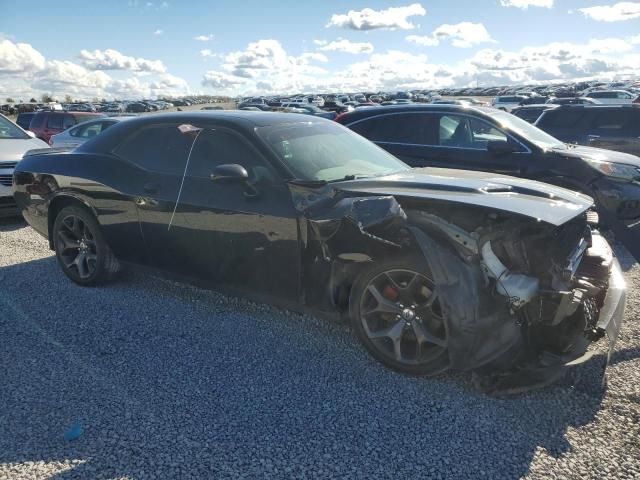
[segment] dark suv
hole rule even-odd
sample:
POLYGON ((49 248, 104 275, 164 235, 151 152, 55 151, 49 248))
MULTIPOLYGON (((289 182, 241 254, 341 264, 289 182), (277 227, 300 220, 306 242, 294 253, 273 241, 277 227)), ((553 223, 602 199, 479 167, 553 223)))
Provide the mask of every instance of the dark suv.
POLYGON ((514 115, 496 109, 453 105, 413 105, 361 108, 339 116, 337 121, 377 144, 413 167, 438 167, 487 171, 527 178, 557 185, 587 194, 594 198, 602 222, 610 227, 640 261, 640 158, 619 152, 566 144, 514 115))
POLYGON ((48 143, 51 136, 55 135, 79 123, 96 117, 105 116, 104 114, 84 112, 47 111, 42 111, 35 114, 30 123, 29 128, 37 137, 48 143))
POLYGON ((534 123, 538 127, 564 142, 609 149, 640 156, 640 105, 603 105, 599 106, 585 105, 569 105, 546 112, 534 123))

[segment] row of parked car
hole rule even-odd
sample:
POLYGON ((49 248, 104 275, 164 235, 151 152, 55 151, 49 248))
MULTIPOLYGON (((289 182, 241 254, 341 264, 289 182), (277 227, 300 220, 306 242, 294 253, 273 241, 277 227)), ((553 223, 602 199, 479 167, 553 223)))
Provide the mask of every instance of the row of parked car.
MULTIPOLYGON (((414 167, 429 166, 489 171, 540 180, 580 191, 593 197, 599 205, 606 206, 609 216, 630 228, 640 231, 640 105, 544 105, 544 110, 531 126, 532 118, 520 119, 535 109, 533 105, 513 109, 513 114, 490 107, 442 103, 434 104, 409 103, 356 109, 345 113, 327 112, 314 105, 295 102, 283 102, 278 110, 301 112, 334 120, 350 128, 414 167)), ((109 117, 101 113, 48 111, 33 113, 28 126, 20 116, 17 121, 32 136, 54 147, 73 148, 98 135, 106 129, 132 117, 109 117)))

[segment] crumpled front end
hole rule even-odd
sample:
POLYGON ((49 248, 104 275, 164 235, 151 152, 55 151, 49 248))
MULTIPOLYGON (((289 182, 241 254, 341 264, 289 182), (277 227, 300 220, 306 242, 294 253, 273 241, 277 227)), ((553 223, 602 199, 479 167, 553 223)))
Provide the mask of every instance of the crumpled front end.
POLYGON ((306 219, 305 277, 312 280, 305 287, 307 304, 320 305, 326 292, 333 307, 340 309, 349 298, 349 284, 364 264, 397 255, 415 252, 425 257, 446 324, 450 369, 473 371, 476 386, 487 393, 514 393, 548 384, 564 372, 566 367, 586 361, 591 355, 590 346, 606 335, 609 339, 609 353, 613 349, 623 317, 625 300, 625 285, 618 265, 607 242, 595 228, 597 221, 592 212, 584 212, 558 226, 521 215, 480 206, 393 196, 354 196, 328 190, 320 194, 306 195, 299 191, 294 196, 306 219), (326 291, 319 285, 329 285, 326 291))

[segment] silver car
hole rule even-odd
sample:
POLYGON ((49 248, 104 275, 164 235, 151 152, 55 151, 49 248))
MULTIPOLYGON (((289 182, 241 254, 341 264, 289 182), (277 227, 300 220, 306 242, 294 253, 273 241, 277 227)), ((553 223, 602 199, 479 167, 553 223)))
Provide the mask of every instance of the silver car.
POLYGON ((16 206, 13 199, 12 186, 13 171, 18 162, 22 159, 24 153, 29 150, 49 147, 44 141, 35 138, 32 132, 26 131, 0 114, 0 216, 13 215, 17 214, 16 206))
POLYGON ((50 140, 50 146, 57 148, 74 148, 81 145, 88 140, 98 135, 103 131, 117 123, 132 118, 133 117, 103 117, 97 118, 83 122, 58 134, 52 136, 50 140))

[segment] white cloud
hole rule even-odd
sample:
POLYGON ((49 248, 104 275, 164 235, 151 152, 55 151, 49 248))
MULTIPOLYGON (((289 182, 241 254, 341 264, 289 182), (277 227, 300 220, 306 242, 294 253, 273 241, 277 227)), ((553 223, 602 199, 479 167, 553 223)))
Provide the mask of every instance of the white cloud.
POLYGON ((153 35, 158 36, 163 34, 165 32, 161 29, 158 29, 153 32, 153 35))
POLYGON ((240 86, 247 82, 246 80, 229 74, 224 72, 212 71, 206 71, 202 80, 202 85, 211 87, 217 90, 221 90, 225 91, 231 88, 240 86))
POLYGON ((426 9, 419 3, 415 3, 410 5, 401 7, 392 7, 385 10, 375 10, 368 8, 359 11, 351 10, 345 14, 333 14, 330 20, 326 27, 337 27, 358 30, 391 29, 391 30, 400 29, 407 30, 417 28, 414 24, 409 21, 409 17, 426 15, 426 9))
POLYGON ((554 5, 554 0, 501 0, 501 5, 507 7, 514 7, 522 9, 526 9, 531 6, 534 7, 539 7, 550 8, 554 5))
POLYGON ((578 9, 587 17, 597 21, 612 22, 622 21, 640 18, 640 2, 620 2, 613 5, 604 5, 578 9))
POLYGON ((201 49, 199 52, 201 56, 202 57, 206 59, 207 58, 216 58, 220 56, 219 54, 215 53, 210 49, 201 49))
POLYGON ((150 60, 142 58, 136 58, 131 56, 127 56, 113 49, 107 49, 103 51, 99 50, 90 51, 86 50, 81 50, 79 57, 82 64, 90 70, 121 70, 142 71, 162 73, 167 71, 161 60, 150 60))
POLYGON ((461 22, 457 24, 444 24, 438 27, 433 33, 434 38, 441 40, 450 39, 454 47, 466 48, 481 43, 494 42, 486 29, 482 23, 461 22))
POLYGON ((634 45, 640 45, 640 34, 639 34, 629 38, 629 42, 634 45))
POLYGON ((478 76, 488 82, 492 81, 497 83, 542 82, 557 80, 571 80, 604 77, 611 78, 621 74, 638 73, 638 68, 622 55, 632 50, 632 45, 621 39, 609 38, 607 39, 593 39, 584 44, 576 44, 565 42, 556 42, 536 47, 526 47, 516 52, 486 49, 478 52, 469 62, 478 69, 478 76))
POLYGON ((339 39, 329 42, 321 43, 321 47, 317 50, 324 51, 335 51, 353 54, 372 53, 374 49, 373 45, 368 42, 352 42, 346 39, 339 38, 339 39))
POLYGON ((215 35, 211 34, 207 34, 209 35, 200 35, 193 37, 193 39, 198 41, 207 42, 213 39, 215 35))
POLYGON ((439 45, 439 40, 431 36, 426 36, 410 35, 404 38, 410 42, 422 46, 435 46, 439 45))
POLYGON ((450 40, 453 46, 461 48, 467 48, 482 43, 495 43, 482 23, 461 22, 457 24, 444 24, 435 29, 430 36, 410 35, 404 38, 409 42, 424 46, 437 46, 441 41, 450 40))
POLYGON ((0 40, 0 73, 5 74, 14 74, 27 72, 31 72, 43 69, 45 66, 45 59, 42 54, 33 48, 30 44, 22 43, 15 43, 8 39, 0 40))
POLYGON ((309 53, 304 53, 296 59, 297 63, 301 65, 306 65, 311 61, 315 61, 325 63, 327 63, 329 60, 325 54, 314 52, 307 52, 309 53))
POLYGON ((32 84, 32 88, 42 91, 46 91, 59 96, 70 94, 76 96, 100 96, 109 85, 112 80, 110 76, 101 71, 91 71, 81 66, 69 61, 63 61, 53 60, 47 62, 44 69, 35 74, 32 84))

